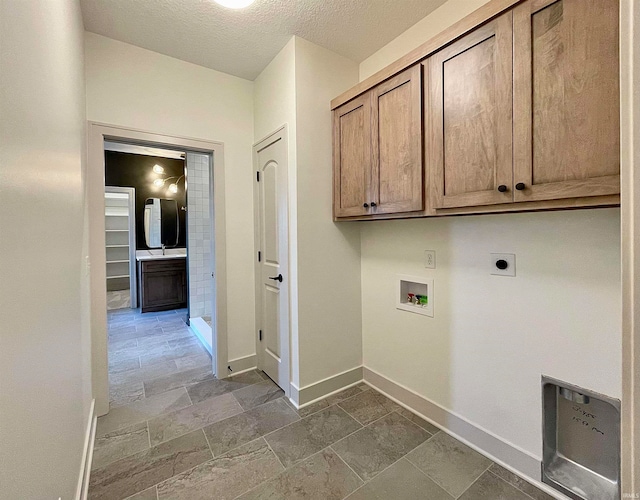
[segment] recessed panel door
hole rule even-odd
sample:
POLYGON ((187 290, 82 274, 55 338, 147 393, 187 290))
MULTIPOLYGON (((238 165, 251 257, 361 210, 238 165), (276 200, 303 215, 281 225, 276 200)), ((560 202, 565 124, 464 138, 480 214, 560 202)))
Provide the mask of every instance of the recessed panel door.
POLYGON ((254 149, 257 166, 257 237, 259 242, 257 274, 258 286, 257 300, 258 346, 259 367, 283 389, 287 390, 289 381, 288 352, 288 280, 287 257, 288 253, 287 230, 287 215, 286 148, 283 136, 279 135, 265 140, 254 149))

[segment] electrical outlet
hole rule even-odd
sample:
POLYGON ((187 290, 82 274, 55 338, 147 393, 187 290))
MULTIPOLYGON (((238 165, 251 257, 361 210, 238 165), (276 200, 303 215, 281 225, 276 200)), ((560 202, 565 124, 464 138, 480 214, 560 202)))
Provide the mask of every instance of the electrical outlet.
POLYGON ((515 254, 491 254, 491 258, 490 262, 492 275, 507 276, 516 277, 516 267, 515 254))
POLYGON ((425 250, 424 254, 425 262, 425 268, 431 269, 435 269, 436 267, 436 252, 432 250, 425 250))

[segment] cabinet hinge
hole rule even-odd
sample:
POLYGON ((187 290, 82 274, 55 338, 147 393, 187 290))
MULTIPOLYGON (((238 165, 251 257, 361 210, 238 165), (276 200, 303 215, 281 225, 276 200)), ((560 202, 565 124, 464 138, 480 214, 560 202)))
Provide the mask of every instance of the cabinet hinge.
POLYGON ((260 182, 260 173, 261 172, 257 171, 257 182, 260 182))
POLYGON ((258 262, 261 262, 261 251, 258 251, 258 262))
POLYGON ((262 341, 262 330, 259 330, 259 340, 262 341))

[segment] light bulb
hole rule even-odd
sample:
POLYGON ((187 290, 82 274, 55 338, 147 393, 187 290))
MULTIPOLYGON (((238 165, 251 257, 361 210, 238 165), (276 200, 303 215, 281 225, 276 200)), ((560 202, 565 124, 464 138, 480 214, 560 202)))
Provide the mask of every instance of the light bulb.
POLYGON ((244 8, 252 4, 255 0, 215 0, 216 3, 225 7, 233 9, 237 9, 244 8))
POLYGON ((174 183, 173 183, 169 185, 169 191, 175 194, 176 193, 178 192, 178 188, 176 184, 174 183))
POLYGON ((165 181, 166 180, 162 179, 158 178, 153 181, 153 184, 158 187, 162 187, 164 185, 165 181))
POLYGON ((164 169, 161 165, 157 164, 153 166, 153 172, 157 173, 158 174, 162 174, 164 173, 164 169))

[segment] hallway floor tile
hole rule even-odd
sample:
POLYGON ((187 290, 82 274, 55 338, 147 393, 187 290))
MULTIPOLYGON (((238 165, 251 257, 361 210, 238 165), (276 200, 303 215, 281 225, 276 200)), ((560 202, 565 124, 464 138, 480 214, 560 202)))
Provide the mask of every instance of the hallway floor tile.
POLYGON ((124 500, 194 500, 203 499, 281 500, 299 499, 338 500, 549 500, 553 498, 362 383, 298 410, 277 386, 260 371, 246 372, 221 381, 212 375, 210 356, 184 322, 185 310, 143 314, 133 310, 109 311, 110 413, 98 419, 89 495, 91 499, 124 500))

